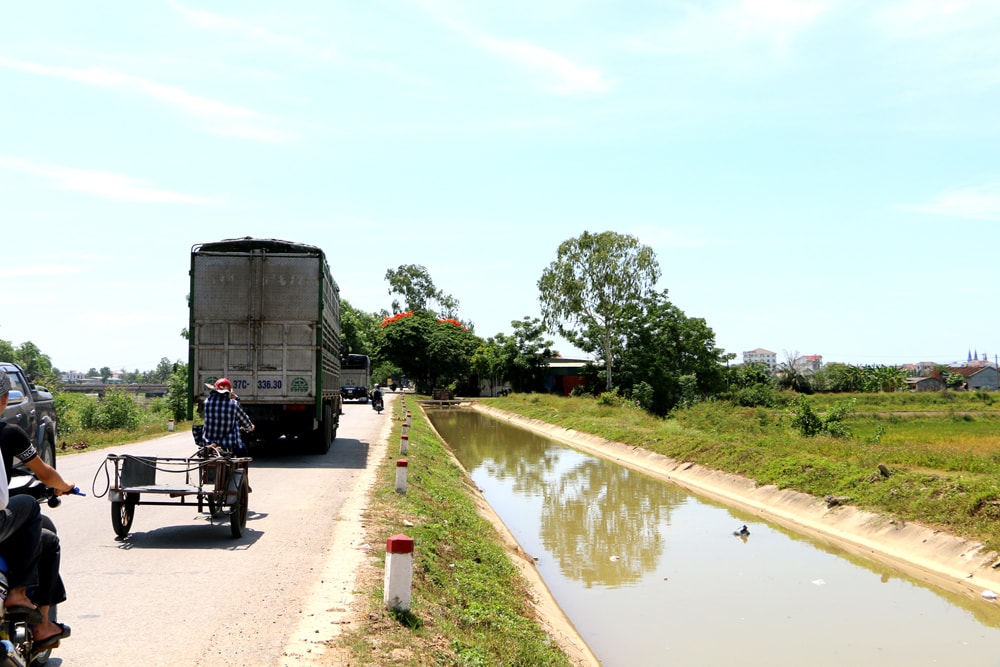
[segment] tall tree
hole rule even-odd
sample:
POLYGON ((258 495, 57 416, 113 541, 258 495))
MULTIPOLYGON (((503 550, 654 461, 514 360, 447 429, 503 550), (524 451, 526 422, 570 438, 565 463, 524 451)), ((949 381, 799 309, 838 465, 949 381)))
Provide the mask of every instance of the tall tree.
POLYGON ((367 313, 354 308, 347 300, 341 299, 341 319, 343 348, 346 353, 360 354, 373 356, 374 346, 382 316, 372 313, 367 313))
POLYGON ((435 286, 426 267, 420 265, 411 264, 400 266, 396 269, 388 269, 384 279, 390 283, 389 294, 402 296, 404 301, 403 305, 395 298, 392 303, 393 312, 414 311, 430 311, 442 318, 454 318, 458 310, 458 300, 442 291, 435 286), (432 309, 432 304, 436 304, 438 309, 432 309))
POLYGON ((625 344, 619 376, 623 383, 633 387, 643 383, 652 388, 652 395, 649 407, 656 414, 664 415, 675 406, 701 396, 711 395, 725 389, 725 362, 736 356, 716 347, 714 332, 702 318, 690 318, 669 301, 665 291, 652 293, 644 297, 641 308, 631 312, 625 321, 626 327, 625 344))
POLYGON ((544 330, 539 319, 526 316, 522 320, 510 322, 515 331, 512 336, 498 334, 484 342, 475 352, 472 359, 472 370, 480 376, 494 382, 506 380, 514 391, 539 391, 543 390, 544 376, 548 360, 556 354, 552 349, 553 342, 544 338, 544 330))
POLYGON ((58 381, 49 356, 45 354, 32 342, 26 341, 14 350, 14 361, 23 369, 30 380, 36 384, 44 384, 50 387, 58 381))
POLYGON ((641 244, 635 236, 608 231, 596 234, 585 232, 579 237, 565 241, 558 248, 557 258, 544 271, 538 283, 543 319, 546 328, 554 328, 571 342, 585 350, 600 350, 605 363, 607 390, 613 387, 612 366, 616 351, 622 350, 626 318, 638 310, 642 300, 653 288, 660 276, 660 269, 653 249, 641 244))
POLYGON ((419 393, 429 393, 434 388, 451 382, 467 380, 470 372, 472 356, 482 341, 456 320, 438 319, 426 311, 411 314, 399 314, 385 319, 376 341, 376 353, 380 359, 398 366, 406 376, 415 382, 419 393))
POLYGON ((7 362, 14 362, 15 358, 14 346, 8 341, 0 340, 0 361, 7 362))

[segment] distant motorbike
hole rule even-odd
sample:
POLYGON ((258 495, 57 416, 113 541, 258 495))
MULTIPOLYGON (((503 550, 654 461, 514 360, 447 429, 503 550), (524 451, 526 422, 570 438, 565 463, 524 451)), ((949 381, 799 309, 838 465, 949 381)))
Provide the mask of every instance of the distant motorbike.
MULTIPOLYGON (((40 667, 48 662, 53 647, 40 651, 35 650, 32 629, 33 621, 28 610, 11 612, 0 605, 0 667, 40 667)), ((21 495, 29 495, 40 502, 47 503, 50 508, 58 507, 61 503, 61 498, 55 494, 54 490, 44 485, 32 475, 25 474, 12 477, 9 490, 10 496, 21 495)), ((8 570, 6 562, 0 556, 0 587, 6 590, 8 586, 7 576, 8 570)), ((42 514, 42 526, 56 533, 55 526, 49 517, 42 514)), ((57 621, 57 605, 53 604, 49 610, 49 618, 53 621, 57 621)), ((74 494, 84 495, 75 488, 74 494)))
POLYGON ((375 411, 380 414, 384 408, 384 402, 382 396, 378 396, 373 398, 372 402, 372 406, 375 411))

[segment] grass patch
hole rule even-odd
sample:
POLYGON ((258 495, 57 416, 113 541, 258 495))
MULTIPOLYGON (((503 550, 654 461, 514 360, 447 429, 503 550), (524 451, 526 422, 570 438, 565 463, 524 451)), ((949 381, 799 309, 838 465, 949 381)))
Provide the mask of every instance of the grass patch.
MULTIPOLYGON (((397 449, 390 445, 387 459, 380 464, 376 486, 367 513, 367 536, 370 544, 383 546, 388 537, 401 532, 413 538, 415 545, 411 610, 404 614, 385 609, 380 577, 368 597, 368 612, 358 628, 354 626, 337 640, 352 653, 356 665, 421 665, 561 667, 572 663, 542 630, 529 603, 531 592, 504 550, 499 533, 477 511, 471 483, 426 422, 420 410, 412 410, 412 424, 408 433, 408 481, 406 495, 395 492, 397 449)), ((400 442, 401 406, 399 400, 393 403, 393 416, 396 421, 389 443, 400 442)), ((372 549, 369 565, 384 577, 384 549, 372 549)))

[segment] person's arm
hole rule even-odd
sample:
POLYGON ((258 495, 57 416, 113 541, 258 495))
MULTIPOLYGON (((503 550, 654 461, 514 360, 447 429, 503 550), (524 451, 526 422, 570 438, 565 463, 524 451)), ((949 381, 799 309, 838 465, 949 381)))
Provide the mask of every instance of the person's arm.
POLYGON ((249 432, 253 431, 255 427, 250 418, 238 403, 234 402, 235 413, 240 424, 249 432))
POLYGON ((59 496, 71 492, 76 486, 75 484, 65 481, 56 469, 49 465, 39 457, 35 456, 27 461, 26 464, 40 481, 47 486, 55 490, 59 496))

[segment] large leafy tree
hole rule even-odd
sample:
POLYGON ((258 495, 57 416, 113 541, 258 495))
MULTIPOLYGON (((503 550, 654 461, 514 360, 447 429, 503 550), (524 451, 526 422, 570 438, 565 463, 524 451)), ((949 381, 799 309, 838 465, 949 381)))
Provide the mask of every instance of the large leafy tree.
POLYGON ((612 365, 616 353, 622 349, 627 320, 637 312, 643 299, 653 288, 661 274, 654 251, 633 236, 609 231, 596 234, 585 232, 579 237, 565 241, 559 246, 556 259, 544 271, 538 283, 543 320, 546 327, 557 330, 571 342, 586 351, 599 350, 605 362, 607 390, 613 388, 612 365))
POLYGON ((547 363, 555 354, 552 348, 553 342, 544 338, 545 331, 539 319, 526 316, 522 320, 510 322, 514 330, 513 335, 498 334, 484 342, 474 353, 471 364, 472 371, 481 377, 497 383, 504 380, 508 381, 514 391, 542 391, 547 363))
POLYGON ((345 299, 340 301, 341 311, 342 340, 344 352, 372 356, 382 316, 372 313, 367 313, 355 308, 345 299))
POLYGON ((735 356, 716 347, 714 333, 704 319, 688 317, 669 300, 665 291, 651 293, 643 298, 639 308, 628 312, 623 322, 625 326, 625 341, 619 376, 622 386, 635 387, 643 383, 652 389, 648 407, 655 413, 662 415, 677 405, 697 397, 718 393, 725 389, 725 362, 735 356))
POLYGON ((0 361, 12 362, 18 364, 33 383, 42 385, 51 388, 59 386, 58 371, 53 367, 50 357, 42 352, 34 343, 27 341, 16 347, 7 341, 0 341, 0 361))
POLYGON ((428 393, 435 387, 453 383, 459 384, 467 381, 471 370, 471 359, 481 340, 457 320, 440 319, 425 310, 410 314, 403 314, 385 319, 376 339, 375 348, 379 358, 396 365, 405 375, 416 383, 417 392, 428 393))

